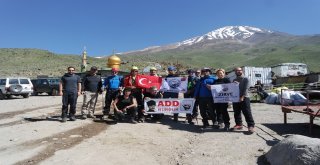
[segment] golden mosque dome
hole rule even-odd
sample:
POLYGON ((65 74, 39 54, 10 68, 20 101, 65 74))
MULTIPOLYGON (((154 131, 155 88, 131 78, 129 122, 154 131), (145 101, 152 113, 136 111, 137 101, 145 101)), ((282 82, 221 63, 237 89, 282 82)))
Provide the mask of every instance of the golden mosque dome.
POLYGON ((119 68, 121 63, 121 59, 117 56, 115 55, 113 55, 108 58, 107 66, 110 68, 119 68))

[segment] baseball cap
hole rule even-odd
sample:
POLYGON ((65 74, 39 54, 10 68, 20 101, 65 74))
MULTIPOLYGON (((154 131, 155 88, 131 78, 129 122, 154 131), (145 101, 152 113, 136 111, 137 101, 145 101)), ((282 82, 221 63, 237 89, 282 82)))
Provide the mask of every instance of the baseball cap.
POLYGON ((175 71, 177 69, 173 66, 169 66, 168 69, 168 71, 175 71))

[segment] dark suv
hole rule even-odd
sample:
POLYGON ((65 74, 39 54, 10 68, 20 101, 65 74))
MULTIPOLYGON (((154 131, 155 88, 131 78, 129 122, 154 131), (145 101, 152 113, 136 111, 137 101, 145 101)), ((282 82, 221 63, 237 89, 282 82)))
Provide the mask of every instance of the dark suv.
POLYGON ((58 95, 59 88, 59 84, 60 78, 39 78, 35 79, 32 79, 31 81, 33 84, 34 89, 34 93, 32 94, 37 95, 43 93, 47 93, 49 95, 54 96, 58 95))

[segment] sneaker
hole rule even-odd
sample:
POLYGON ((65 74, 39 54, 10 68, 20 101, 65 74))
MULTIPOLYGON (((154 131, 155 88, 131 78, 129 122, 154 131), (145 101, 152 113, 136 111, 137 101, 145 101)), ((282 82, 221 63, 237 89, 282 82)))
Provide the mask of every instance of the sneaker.
POLYGON ((248 128, 248 132, 251 134, 255 132, 254 129, 255 128, 251 126, 249 127, 248 128))
POLYGON ((218 125, 218 129, 222 130, 223 129, 225 128, 225 124, 223 123, 219 123, 218 125))
POLYGON ((87 119, 87 115, 83 114, 81 118, 82 119, 84 120, 87 119))
POLYGON ((75 121, 76 120, 75 116, 71 116, 70 119, 70 121, 75 121))
POLYGON ((230 125, 225 125, 225 127, 223 128, 225 131, 229 131, 230 129, 230 125))
POLYGON ((233 130, 242 130, 243 128, 243 126, 241 125, 235 125, 233 128, 233 130))
POLYGON ((66 116, 65 118, 64 116, 61 121, 63 123, 65 123, 67 120, 66 116))
POLYGON ((217 121, 214 121, 213 123, 213 127, 218 126, 219 125, 217 121))
POLYGON ((93 118, 94 120, 95 116, 92 114, 88 114, 88 118, 93 118))
POLYGON ((108 115, 103 115, 102 120, 107 120, 108 119, 108 115))
POLYGON ((133 124, 137 124, 137 121, 133 120, 135 119, 130 119, 130 121, 129 122, 133 124))
POLYGON ((139 118, 138 121, 140 123, 144 123, 145 119, 143 118, 139 118))

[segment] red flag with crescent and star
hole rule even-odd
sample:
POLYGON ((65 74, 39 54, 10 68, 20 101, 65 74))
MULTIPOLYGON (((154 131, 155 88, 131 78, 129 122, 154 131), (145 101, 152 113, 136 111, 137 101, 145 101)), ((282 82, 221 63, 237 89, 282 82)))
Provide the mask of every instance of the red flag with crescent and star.
POLYGON ((155 76, 141 75, 136 75, 136 83, 137 87, 144 88, 149 88, 153 86, 157 87, 157 89, 161 89, 160 88, 162 84, 162 78, 160 77, 155 76))

